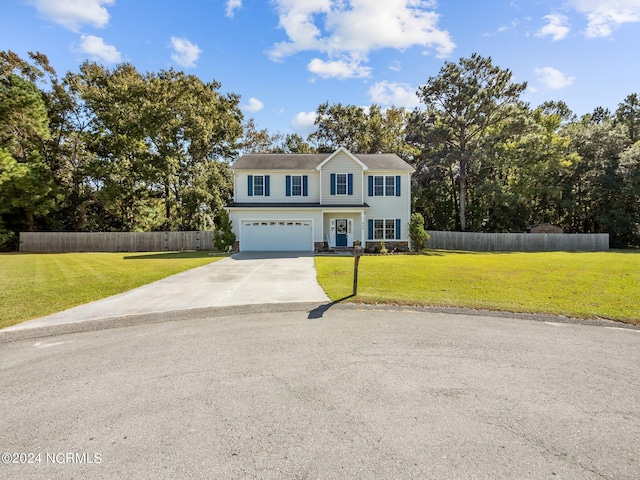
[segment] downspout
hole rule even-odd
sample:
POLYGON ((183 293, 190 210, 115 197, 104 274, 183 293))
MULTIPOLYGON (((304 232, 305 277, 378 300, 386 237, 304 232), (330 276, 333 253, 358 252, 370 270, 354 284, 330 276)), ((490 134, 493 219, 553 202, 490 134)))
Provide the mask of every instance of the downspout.
POLYGON ((234 203, 237 201, 236 196, 236 174, 234 170, 233 173, 233 199, 234 203))
MULTIPOLYGON (((408 186, 407 190, 408 194, 407 196, 408 200, 407 204, 408 206, 408 215, 407 232, 408 230, 408 225, 411 220, 411 200, 412 188, 411 177, 412 173, 408 171, 408 186)), ((408 246, 411 251, 411 247, 412 248, 410 235, 408 235, 408 246)))

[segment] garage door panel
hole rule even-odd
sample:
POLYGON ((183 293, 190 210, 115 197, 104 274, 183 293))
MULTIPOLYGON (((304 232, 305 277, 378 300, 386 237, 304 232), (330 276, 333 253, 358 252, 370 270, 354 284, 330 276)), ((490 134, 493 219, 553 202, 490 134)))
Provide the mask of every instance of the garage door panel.
POLYGON ((312 251, 312 225, 310 221, 297 220, 293 221, 274 220, 272 221, 243 221, 242 226, 242 230, 243 236, 240 247, 242 251, 312 251))

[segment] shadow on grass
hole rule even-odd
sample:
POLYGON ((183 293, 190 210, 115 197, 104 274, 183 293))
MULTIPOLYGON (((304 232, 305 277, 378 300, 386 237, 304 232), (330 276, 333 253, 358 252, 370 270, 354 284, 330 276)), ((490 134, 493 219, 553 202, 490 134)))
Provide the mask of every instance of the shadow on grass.
POLYGON ((322 318, 325 312, 335 305, 343 301, 354 297, 353 293, 352 295, 347 296, 329 303, 320 306, 310 311, 308 317, 309 320, 315 319, 322 318))
POLYGON ((218 253, 206 251, 187 251, 185 252, 169 252, 155 253, 153 252, 136 255, 126 256, 123 258, 126 260, 137 260, 176 259, 210 258, 221 257, 225 257, 229 255, 225 253, 218 253))

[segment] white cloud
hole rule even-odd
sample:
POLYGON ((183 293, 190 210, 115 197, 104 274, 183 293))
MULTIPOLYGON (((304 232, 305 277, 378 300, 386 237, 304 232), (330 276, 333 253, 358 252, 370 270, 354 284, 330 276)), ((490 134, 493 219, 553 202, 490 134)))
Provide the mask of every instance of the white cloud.
POLYGON ((640 0, 570 0, 570 3, 577 11, 586 15, 588 20, 588 24, 584 34, 588 37, 607 37, 611 35, 616 28, 625 23, 633 23, 640 22, 640 0))
POLYGON ((291 123, 293 129, 297 133, 305 137, 316 130, 316 127, 314 123, 316 118, 316 111, 310 112, 301 112, 297 113, 291 123))
POLYGON ((87 24, 97 28, 104 28, 108 23, 110 15, 105 6, 109 6, 114 4, 116 0, 32 0, 29 2, 34 5, 39 14, 48 19, 72 31, 77 32, 82 24, 87 24))
POLYGON ((533 71, 538 77, 539 81, 547 88, 553 90, 561 89, 569 86, 573 84, 575 77, 571 77, 551 67, 544 67, 542 68, 537 68, 533 71))
POLYGON ((503 25, 498 28, 495 32, 491 33, 484 33, 483 36, 488 37, 492 37, 504 32, 507 31, 514 29, 518 27, 520 23, 518 20, 512 20, 512 22, 508 25, 503 25))
POLYGON ((553 42, 563 39, 568 35, 570 28, 568 25, 568 17, 560 14, 550 14, 542 17, 549 22, 540 30, 534 35, 538 37, 551 36, 553 42))
POLYGON ((336 78, 340 79, 353 78, 365 78, 370 76, 371 68, 369 67, 362 66, 359 61, 355 60, 348 62, 342 60, 334 61, 324 61, 315 57, 308 65, 308 70, 313 73, 323 78, 336 78))
POLYGON ((82 52, 88 54, 92 60, 105 62, 106 63, 117 63, 121 61, 121 54, 114 46, 105 44, 103 38, 91 35, 82 35, 80 47, 82 52))
POLYGON ((190 68, 195 67, 200 55, 202 51, 197 45, 192 43, 187 38, 178 38, 172 36, 171 41, 173 52, 170 57, 179 65, 186 68, 190 68))
MULTIPOLYGON (((327 54, 328 60, 322 65, 316 62, 312 66, 327 69, 329 63, 335 69, 340 62, 343 71, 345 65, 352 65, 365 61, 367 56, 371 51, 388 48, 402 50, 416 46, 435 51, 441 57, 447 56, 454 50, 455 46, 448 32, 438 28, 439 15, 432 10, 435 4, 432 0, 274 0, 277 6, 280 27, 285 30, 288 40, 275 44, 269 52, 270 59, 280 61, 286 57, 302 51, 315 51, 327 54)), ((354 68, 351 72, 356 76, 362 76, 362 69, 354 68)))
POLYGON ((264 107, 264 103, 259 100, 253 97, 251 97, 248 102, 248 103, 240 107, 243 111, 244 110, 251 112, 257 112, 263 109, 264 107))
POLYGON ((242 6, 242 0, 228 0, 227 3, 226 12, 226 16, 230 18, 234 18, 235 10, 240 9, 242 6))
POLYGON ((396 72, 401 70, 402 68, 402 63, 399 61, 396 60, 390 63, 388 67, 391 70, 396 72))
POLYGON ((369 90, 369 96, 374 103, 385 105, 393 105, 398 107, 413 108, 419 105, 419 100, 416 94, 417 89, 405 83, 396 83, 384 81, 373 84, 369 90))

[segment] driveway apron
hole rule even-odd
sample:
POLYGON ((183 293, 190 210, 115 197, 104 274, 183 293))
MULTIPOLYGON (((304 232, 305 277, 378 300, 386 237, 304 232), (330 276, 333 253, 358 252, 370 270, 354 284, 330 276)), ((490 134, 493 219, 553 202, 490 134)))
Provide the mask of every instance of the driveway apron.
POLYGON ((278 303, 311 302, 325 302, 329 300, 317 281, 313 254, 294 252, 249 252, 237 254, 210 264, 180 273, 123 293, 4 329, 6 331, 118 317, 179 310, 225 306, 278 303))

